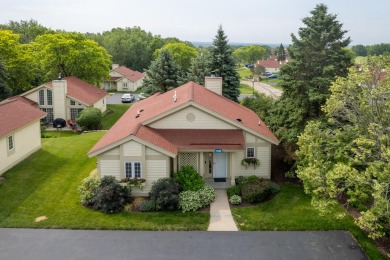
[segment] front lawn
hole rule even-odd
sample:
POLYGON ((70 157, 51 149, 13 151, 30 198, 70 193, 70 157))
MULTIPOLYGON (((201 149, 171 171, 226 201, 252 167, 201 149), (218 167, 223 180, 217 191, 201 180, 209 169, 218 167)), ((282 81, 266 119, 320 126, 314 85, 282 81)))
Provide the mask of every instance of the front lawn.
POLYGON ((252 74, 251 70, 245 67, 239 67, 241 68, 237 68, 236 70, 238 73, 240 77, 240 79, 251 78, 252 78, 253 75, 252 74))
POLYGON ((79 135, 74 134, 66 137, 56 136, 58 138, 42 138, 42 149, 3 175, 6 180, 0 187, 0 227, 37 228, 91 229, 117 229, 140 230, 206 230, 209 222, 209 212, 192 212, 183 214, 181 211, 169 212, 138 213, 134 212, 124 212, 116 214, 105 214, 82 207, 79 203, 79 197, 77 189, 81 182, 96 166, 96 158, 88 158, 86 154, 91 147, 103 136, 103 131, 79 135), (36 223, 35 218, 44 216, 48 219, 36 223))
POLYGON ((300 230, 304 231, 311 230, 348 230, 358 242, 366 253, 372 259, 384 259, 373 243, 361 229, 354 224, 352 217, 348 215, 342 206, 334 207, 326 216, 321 216, 319 213, 310 203, 311 198, 303 192, 302 187, 291 184, 283 184, 279 193, 271 200, 256 206, 236 208, 232 208, 232 213, 239 229, 247 231, 264 230, 300 230), (336 216, 342 216, 339 218, 336 216))
POLYGON ((129 108, 131 104, 132 103, 128 104, 108 104, 107 106, 107 110, 103 113, 103 117, 102 122, 103 129, 108 130, 115 124, 118 120, 129 108))
POLYGON ((240 83, 240 89, 239 87, 240 94, 253 94, 254 90, 253 87, 249 86, 251 85, 240 83))

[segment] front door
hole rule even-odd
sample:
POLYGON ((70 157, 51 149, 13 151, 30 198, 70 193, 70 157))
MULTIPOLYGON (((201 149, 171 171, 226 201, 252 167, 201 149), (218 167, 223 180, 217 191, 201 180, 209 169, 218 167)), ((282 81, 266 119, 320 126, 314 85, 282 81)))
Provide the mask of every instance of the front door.
POLYGON ((226 178, 227 176, 227 154, 222 152, 223 153, 213 153, 213 160, 214 164, 213 171, 213 177, 216 178, 226 178))

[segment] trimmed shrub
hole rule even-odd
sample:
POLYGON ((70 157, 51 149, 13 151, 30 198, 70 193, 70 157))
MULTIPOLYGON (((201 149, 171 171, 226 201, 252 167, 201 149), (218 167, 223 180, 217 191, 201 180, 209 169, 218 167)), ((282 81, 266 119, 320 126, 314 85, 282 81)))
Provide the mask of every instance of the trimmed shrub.
POLYGON ((240 196, 238 195, 234 195, 230 197, 229 202, 234 205, 238 205, 241 204, 242 200, 240 196))
POLYGON ((76 123, 84 130, 97 130, 101 126, 102 116, 100 109, 93 107, 89 107, 91 108, 86 108, 81 111, 76 118, 76 123))
POLYGON ((150 199, 154 202, 156 206, 156 210, 174 210, 178 208, 180 188, 179 183, 175 179, 171 178, 163 178, 154 182, 149 193, 150 199))
POLYGON ((270 180, 264 179, 254 179, 242 185, 241 194, 242 192, 242 198, 247 201, 251 203, 256 203, 262 201, 266 196, 270 194, 271 182, 270 180))
POLYGON ((152 200, 143 200, 140 204, 138 208, 140 210, 138 211, 144 212, 148 212, 157 210, 156 209, 156 205, 154 201, 152 200))
POLYGON ((228 187, 226 191, 229 198, 235 195, 239 195, 240 197, 241 193, 241 185, 236 185, 228 187))
POLYGON ((88 177, 83 179, 82 184, 79 186, 78 191, 79 195, 80 193, 80 201, 82 205, 88 207, 92 207, 95 202, 96 189, 98 188, 101 182, 99 178, 92 177, 88 177))
POLYGON ((187 191, 189 190, 196 191, 201 189, 205 186, 205 182, 202 177, 196 171, 192 166, 185 166, 181 168, 181 170, 176 173, 173 174, 173 178, 177 180, 181 187, 183 191, 187 191))
POLYGON ((188 211, 195 211, 202 207, 202 201, 201 203, 200 193, 197 191, 184 191, 180 193, 179 208, 181 208, 183 213, 187 212, 188 211))
POLYGON ((242 176, 239 176, 235 178, 235 182, 236 186, 238 186, 242 184, 246 181, 246 177, 242 176))
POLYGON ((216 196, 214 188, 211 187, 206 185, 203 189, 196 191, 184 191, 180 193, 179 206, 179 208, 181 208, 183 213, 187 212, 188 211, 195 211, 201 208, 206 207, 212 202, 214 201, 216 196))
POLYGON ((206 185, 205 186, 203 189, 199 190, 199 194, 201 201, 202 207, 206 207, 212 203, 215 199, 216 198, 216 194, 214 188, 210 186, 206 185))
POLYGON ((93 209, 101 211, 105 213, 113 213, 121 211, 124 209, 125 204, 131 201, 131 190, 125 186, 121 186, 117 180, 112 176, 106 176, 101 179, 101 183, 96 189, 95 200, 93 205, 93 209))

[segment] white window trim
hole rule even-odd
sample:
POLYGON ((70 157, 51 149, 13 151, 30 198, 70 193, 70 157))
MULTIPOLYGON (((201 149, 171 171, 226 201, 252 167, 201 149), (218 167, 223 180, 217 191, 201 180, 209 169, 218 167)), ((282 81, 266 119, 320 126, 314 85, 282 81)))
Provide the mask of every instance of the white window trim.
POLYGON ((256 158, 256 151, 255 147, 247 147, 246 150, 246 158, 251 158, 256 158), (253 149, 253 157, 252 156, 250 157, 248 155, 248 149, 253 149))
POLYGON ((142 178, 142 163, 139 161, 125 161, 124 164, 124 177, 131 178, 135 178, 135 164, 138 163, 139 163, 140 167, 140 176, 136 178, 138 179, 142 178), (131 170, 130 177, 127 177, 126 174, 126 164, 129 163, 131 164, 131 170))
POLYGON ((13 134, 8 136, 7 136, 6 140, 7 150, 7 155, 9 155, 15 152, 15 139, 13 134), (12 147, 13 148, 9 149, 10 148, 9 144, 10 146, 10 142, 9 141, 11 137, 12 143, 12 147))

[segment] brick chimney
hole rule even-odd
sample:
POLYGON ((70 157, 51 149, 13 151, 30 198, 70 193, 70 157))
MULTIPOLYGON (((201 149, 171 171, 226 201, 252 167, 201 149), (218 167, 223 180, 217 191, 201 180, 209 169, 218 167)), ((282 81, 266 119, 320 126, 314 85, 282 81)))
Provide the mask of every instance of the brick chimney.
POLYGON ((212 91, 219 95, 222 95, 222 77, 216 77, 213 76, 209 77, 205 77, 205 88, 206 88, 211 91, 212 91))

